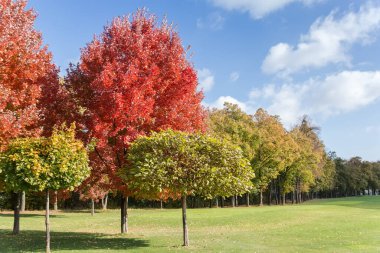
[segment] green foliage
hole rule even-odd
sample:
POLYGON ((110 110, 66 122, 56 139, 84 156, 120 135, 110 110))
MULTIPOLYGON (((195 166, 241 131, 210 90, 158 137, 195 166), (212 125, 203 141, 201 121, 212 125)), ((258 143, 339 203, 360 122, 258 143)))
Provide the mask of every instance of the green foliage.
POLYGON ((47 138, 19 138, 12 141, 5 152, 1 154, 0 167, 0 176, 3 180, 5 188, 12 191, 26 191, 30 190, 35 191, 66 189, 72 189, 77 186, 89 175, 90 169, 88 165, 88 157, 87 152, 82 143, 75 139, 75 128, 73 124, 69 129, 55 129, 51 137, 47 138))
POLYGON ((228 196, 245 193, 252 188, 251 180, 254 175, 249 165, 249 161, 244 157, 241 149, 226 142, 223 142, 215 138, 200 134, 189 134, 176 131, 168 130, 157 133, 153 133, 150 137, 140 137, 132 144, 129 150, 128 157, 129 164, 124 169, 120 171, 120 176, 126 183, 130 190, 134 191, 136 196, 147 199, 178 198, 184 195, 196 194, 208 198, 212 198, 216 196, 228 196))
POLYGON ((235 104, 225 102, 223 110, 214 109, 209 112, 209 131, 212 136, 219 138, 225 139, 238 146, 242 149, 244 154, 247 159, 251 160, 255 153, 257 148, 257 129, 254 124, 252 116, 245 113, 235 104))

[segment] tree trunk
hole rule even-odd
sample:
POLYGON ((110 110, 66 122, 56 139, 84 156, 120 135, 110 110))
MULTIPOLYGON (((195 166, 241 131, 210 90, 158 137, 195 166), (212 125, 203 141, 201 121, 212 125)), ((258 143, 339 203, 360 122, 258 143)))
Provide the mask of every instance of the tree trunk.
POLYGON ((107 210, 108 195, 107 193, 102 199, 102 208, 103 210, 107 210))
POLYGON ((46 210, 45 217, 46 235, 46 253, 50 253, 50 228, 49 211, 49 190, 46 190, 46 210))
POLYGON ((13 234, 15 235, 19 234, 20 230, 20 216, 21 194, 19 193, 13 193, 14 211, 14 219, 13 230, 13 234))
POLYGON ((221 202, 221 208, 225 207, 224 206, 224 199, 225 201, 224 197, 222 197, 221 202))
POLYGON ((58 192, 56 191, 54 191, 54 211, 58 211, 58 192))
POLYGON ((21 204, 21 206, 20 211, 23 212, 25 211, 26 200, 25 191, 22 191, 21 204))
POLYGON ((231 196, 231 206, 234 207, 235 207, 235 196, 231 196))
POLYGON ((218 209, 219 205, 219 199, 220 198, 216 197, 215 205, 218 209))
POLYGON ((128 205, 128 197, 122 196, 121 201, 121 233, 128 233, 128 215, 127 211, 128 205))
POLYGON ((286 203, 286 196, 284 192, 282 195, 282 205, 285 205, 286 203))
POLYGON ((163 207, 163 202, 164 201, 160 200, 160 208, 162 211, 163 207))
POLYGON ((188 228, 187 224, 186 209, 187 208, 186 201, 186 196, 182 196, 181 200, 182 208, 182 213, 183 231, 183 246, 187 246, 189 245, 188 228))
POLYGON ((272 203, 272 190, 273 186, 272 188, 272 183, 270 183, 268 189, 269 189, 268 194, 268 205, 270 206, 272 203))
POLYGON ((263 192, 261 188, 260 191, 260 204, 258 205, 263 206, 263 192))
POLYGON ((93 199, 91 199, 91 215, 94 216, 95 212, 95 204, 93 199))
POLYGON ((293 188, 292 194, 291 198, 292 196, 292 204, 296 203, 295 202, 295 192, 293 188))
POLYGON ((250 197, 248 191, 246 194, 246 206, 249 207, 250 205, 250 197))
POLYGON ((238 197, 239 196, 235 195, 235 206, 238 207, 239 205, 238 197))

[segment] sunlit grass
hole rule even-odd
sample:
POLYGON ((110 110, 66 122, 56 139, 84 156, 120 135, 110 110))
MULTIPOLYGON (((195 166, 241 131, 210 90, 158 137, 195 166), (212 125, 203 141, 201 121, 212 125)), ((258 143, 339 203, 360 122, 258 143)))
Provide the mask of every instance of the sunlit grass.
MULTIPOLYGON (((52 251, 57 252, 157 252, 179 251, 200 252, 380 252, 380 197, 376 196, 309 201, 301 205, 287 206, 193 209, 188 209, 188 215, 190 230, 190 247, 186 248, 181 247, 182 239, 181 214, 179 209, 160 210, 156 209, 129 209, 130 233, 126 235, 119 235, 119 210, 111 210, 104 212, 98 212, 93 218, 88 212, 61 212, 53 213, 51 218, 52 234, 52 251)), ((26 212, 21 219, 21 234, 17 236, 10 235, 13 219, 12 214, 0 213, 0 252, 44 252, 44 212, 26 212)))

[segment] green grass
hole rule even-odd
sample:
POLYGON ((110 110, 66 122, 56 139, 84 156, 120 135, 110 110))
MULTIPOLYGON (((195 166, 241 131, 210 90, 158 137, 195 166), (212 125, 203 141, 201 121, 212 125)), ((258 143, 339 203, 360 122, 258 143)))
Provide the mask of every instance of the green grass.
MULTIPOLYGON (((52 252, 175 252, 179 251, 192 252, 300 252, 380 252, 380 197, 376 196, 364 197, 309 201, 301 205, 287 206, 193 209, 188 210, 188 215, 190 238, 190 245, 187 249, 181 246, 182 238, 181 213, 179 209, 163 210, 143 209, 134 209, 129 211, 130 225, 130 233, 126 235, 119 235, 119 212, 115 210, 97 213, 93 218, 88 212, 63 212, 53 213, 51 218, 52 236, 52 252)), ((30 212, 22 215, 21 222, 21 233, 18 237, 11 235, 12 219, 12 214, 6 213, 0 213, 0 252, 44 252, 44 219, 43 212, 30 212)))

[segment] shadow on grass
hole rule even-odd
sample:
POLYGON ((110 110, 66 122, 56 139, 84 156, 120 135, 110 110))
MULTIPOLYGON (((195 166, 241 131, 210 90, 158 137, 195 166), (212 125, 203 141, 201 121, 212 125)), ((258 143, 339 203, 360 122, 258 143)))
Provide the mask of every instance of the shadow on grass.
MULTIPOLYGON (((126 238, 119 235, 94 234, 88 233, 60 232, 51 232, 51 247, 52 251, 65 250, 86 250, 91 252, 97 250, 101 252, 108 250, 124 250, 150 246, 147 240, 136 238, 126 238)), ((11 230, 4 230, 0 229, 0 252, 44 252, 45 246, 45 232, 43 231, 24 230, 17 236, 11 234, 11 230)))
MULTIPOLYGON (((41 214, 31 213, 20 213, 20 217, 23 218, 23 217, 27 218, 40 217, 45 217, 45 214, 41 212, 41 214)), ((14 214, 12 213, 0 213, 0 220, 3 217, 14 217, 14 214)), ((55 218, 64 218, 64 215, 54 214, 50 214, 50 217, 55 218)))

